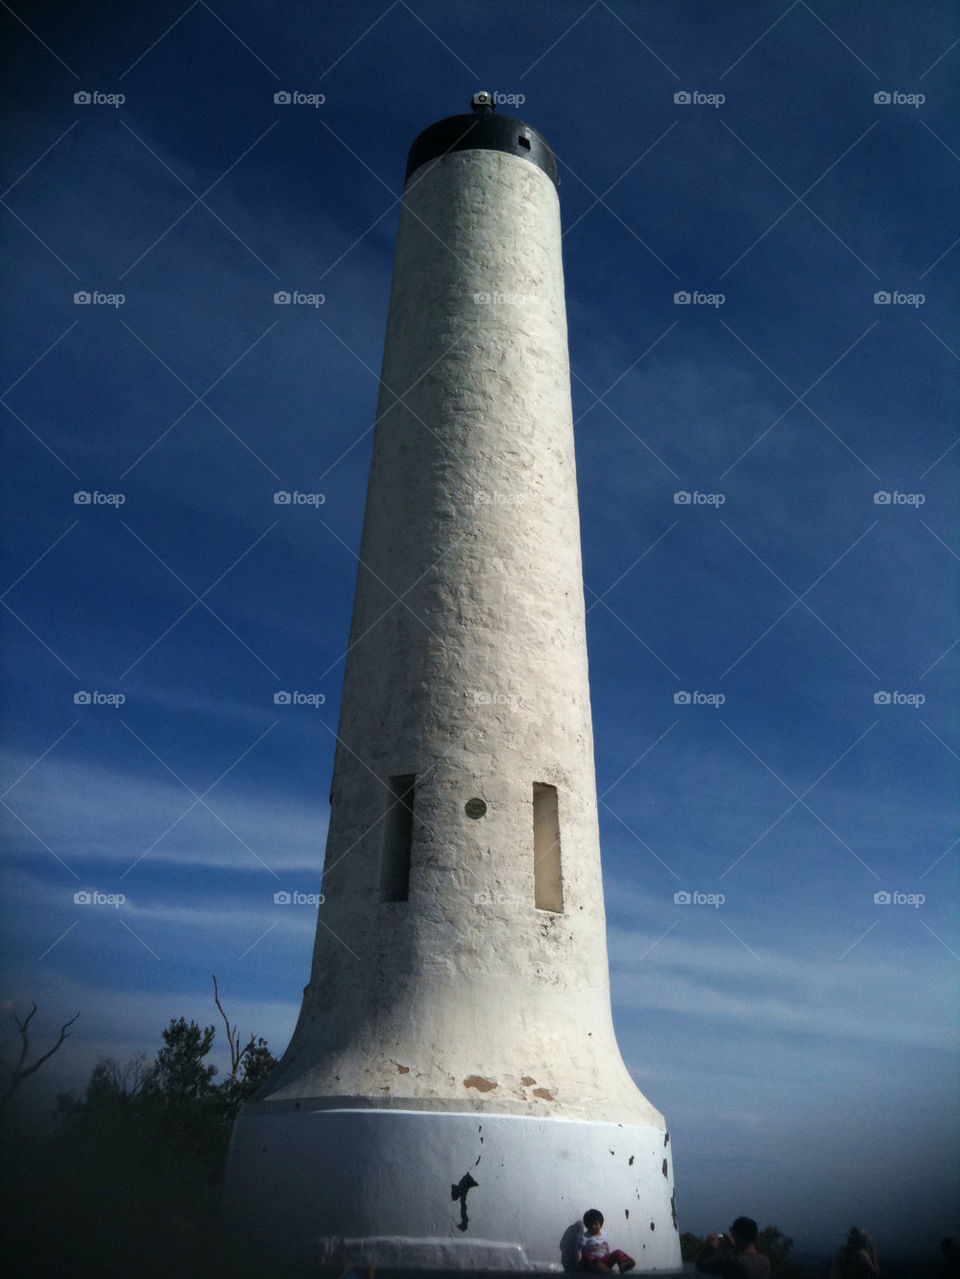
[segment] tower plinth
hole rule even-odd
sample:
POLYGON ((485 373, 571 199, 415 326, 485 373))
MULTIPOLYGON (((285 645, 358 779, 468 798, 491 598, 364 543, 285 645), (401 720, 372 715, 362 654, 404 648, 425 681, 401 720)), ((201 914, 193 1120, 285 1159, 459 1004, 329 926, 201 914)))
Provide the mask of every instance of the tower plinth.
POLYGON ((601 874, 555 155, 541 134, 522 122, 493 113, 490 94, 478 110, 431 125, 412 145, 397 243, 378 412, 338 738, 320 913, 311 975, 292 1042, 274 1074, 236 1121, 225 1192, 228 1213, 286 1252, 409 1269, 560 1269, 574 1224, 589 1206, 603 1210, 613 1244, 636 1257, 638 1271, 680 1267, 670 1144, 663 1118, 636 1087, 622 1060, 612 1025, 601 874))

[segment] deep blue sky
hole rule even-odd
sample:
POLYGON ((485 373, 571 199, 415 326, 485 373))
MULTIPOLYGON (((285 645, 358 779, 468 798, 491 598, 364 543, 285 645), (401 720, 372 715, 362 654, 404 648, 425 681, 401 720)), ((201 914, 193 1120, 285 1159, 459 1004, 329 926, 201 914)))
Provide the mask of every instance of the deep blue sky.
POLYGON ((559 157, 594 716, 615 1017, 626 1061, 673 1130, 681 1227, 705 1232, 744 1212, 779 1225, 807 1248, 834 1246, 856 1220, 888 1251, 960 1230, 956 1217, 957 737, 957 371, 957 21, 943 3, 428 3, 22 3, 0 9, 9 63, 3 190, 5 342, 0 371, 5 436, 4 537, 6 1008, 23 1013, 36 998, 38 1033, 83 1010, 70 1043, 32 1084, 36 1097, 85 1078, 98 1054, 154 1053, 170 1016, 212 1021, 211 971, 239 1025, 284 1048, 308 973, 315 911, 273 904, 278 889, 317 892, 400 195, 408 145, 426 124, 464 110, 478 87, 527 99, 507 108, 545 133, 559 157), (279 689, 323 693, 323 707, 273 705, 279 689), (274 305, 276 290, 323 293, 321 307, 274 305), (277 489, 324 494, 321 506, 274 505, 277 489), (326 95, 322 107, 273 103, 279 90, 326 95), (73 902, 76 891, 125 895, 121 907, 73 902), (125 695, 123 706, 73 703, 78 691, 125 695), (721 907, 675 903, 675 892, 725 895, 721 907), (82 291, 125 295, 122 306, 74 303, 82 291), (674 703, 677 692, 723 694, 723 705, 674 703), (722 305, 674 303, 680 291, 725 295, 722 305), (875 902, 875 893, 923 894, 922 905, 875 902), (74 503, 74 493, 122 494, 124 503, 74 503), (676 492, 722 495, 725 501, 675 503, 676 492), (126 97, 75 104, 76 92, 126 97))

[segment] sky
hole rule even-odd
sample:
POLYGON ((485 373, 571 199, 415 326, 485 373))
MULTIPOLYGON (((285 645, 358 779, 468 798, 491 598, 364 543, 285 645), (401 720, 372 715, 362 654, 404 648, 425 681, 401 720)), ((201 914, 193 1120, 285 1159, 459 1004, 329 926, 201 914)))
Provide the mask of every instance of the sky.
POLYGON ((417 134, 485 89, 548 138, 558 157, 598 785, 615 1027, 631 1073, 671 1126, 680 1228, 703 1234, 744 1213, 778 1225, 806 1251, 835 1248, 854 1221, 870 1230, 883 1257, 957 1233, 958 778, 957 421, 957 15, 943 3, 460 2, 300 3, 251 0, 92 4, 20 0, 0 7, 8 64, 3 182, 3 627, 3 1041, 35 1000, 38 1049, 78 1010, 68 1043, 23 1089, 29 1105, 82 1085, 98 1056, 154 1055, 171 1017, 217 1025, 211 973, 241 1034, 263 1034, 279 1056, 292 1031, 309 970, 316 906, 274 899, 274 893, 319 893, 330 783, 406 151, 417 134), (302 304, 276 304, 281 291, 314 296, 302 304), (277 504, 278 491, 323 496, 277 504))

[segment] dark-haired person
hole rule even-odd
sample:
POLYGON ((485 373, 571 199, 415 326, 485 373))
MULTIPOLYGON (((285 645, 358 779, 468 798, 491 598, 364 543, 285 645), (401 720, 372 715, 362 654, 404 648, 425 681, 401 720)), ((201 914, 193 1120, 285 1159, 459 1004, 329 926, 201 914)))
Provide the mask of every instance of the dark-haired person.
POLYGON ((860 1228, 855 1226, 850 1228, 846 1242, 838 1251, 833 1271, 841 1279, 869 1279, 880 1274, 876 1251, 867 1234, 860 1228))
POLYGON ((696 1268, 699 1273, 722 1276, 726 1279, 769 1279, 771 1272, 769 1259, 757 1250, 756 1243, 759 1229, 755 1220, 740 1216, 730 1226, 729 1234, 711 1233, 696 1262, 696 1268))
POLYGON ((635 1268, 635 1260, 621 1250, 610 1250, 606 1236, 603 1232, 604 1217, 598 1209, 588 1209, 582 1218, 584 1230, 580 1237, 577 1254, 579 1269, 599 1273, 612 1273, 617 1266, 622 1273, 635 1268))

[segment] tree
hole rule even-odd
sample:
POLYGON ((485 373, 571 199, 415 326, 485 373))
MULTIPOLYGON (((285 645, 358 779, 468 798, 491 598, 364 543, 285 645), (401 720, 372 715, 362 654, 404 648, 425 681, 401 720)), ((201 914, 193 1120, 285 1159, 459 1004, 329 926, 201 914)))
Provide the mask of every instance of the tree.
MULTIPOLYGON (((214 1045, 215 1029, 181 1017, 169 1020, 153 1062, 142 1053, 124 1065, 109 1057, 99 1059, 80 1094, 66 1093, 57 1098, 56 1127, 52 1135, 7 1143, 14 1157, 0 1185, 7 1221, 2 1224, 6 1251, 20 1266, 16 1273, 38 1275, 71 1274, 83 1279, 108 1279, 135 1274, 148 1277, 229 1274, 236 1279, 258 1279, 261 1274, 239 1243, 224 1235, 217 1225, 218 1185, 236 1112, 276 1063, 264 1039, 254 1036, 242 1047, 230 1022, 231 1073, 221 1081, 208 1057, 214 1045)), ((28 1036, 29 1017, 17 1023, 23 1039, 28 1036)), ((25 1051, 17 1067, 24 1077, 25 1051)))
POLYGON ((195 1021, 188 1023, 182 1016, 177 1020, 171 1019, 169 1027, 162 1032, 165 1046, 159 1051, 148 1082, 148 1091, 158 1092, 171 1103, 206 1100, 212 1092, 212 1081, 218 1070, 213 1063, 205 1064, 203 1059, 211 1050, 215 1034, 214 1026, 207 1026, 202 1032, 195 1021))
POLYGON ((776 1226, 767 1225, 758 1234, 757 1243, 758 1247, 774 1255, 786 1255, 793 1246, 794 1240, 786 1236, 776 1226))
POLYGON ((691 1232, 685 1232, 680 1234, 679 1243, 680 1241, 681 1255, 683 1261, 694 1261, 702 1249, 705 1245, 705 1239, 700 1238, 691 1232))
POLYGON ((786 1235, 777 1227, 773 1225, 768 1225, 759 1231, 756 1243, 759 1250, 767 1255, 770 1260, 772 1275, 781 1276, 785 1279, 795 1273, 793 1265, 789 1257, 790 1250, 793 1246, 794 1240, 786 1235))
POLYGON ((258 1037, 255 1043, 252 1035, 242 1065, 242 1071, 238 1091, 240 1102, 250 1099, 276 1067, 278 1062, 269 1049, 265 1039, 258 1037))
POLYGON ((21 1041, 21 1047, 18 1059, 15 1065, 5 1061, 0 1062, 0 1068, 7 1077, 7 1081, 0 1096, 0 1105, 6 1105, 12 1098, 25 1078, 38 1071, 48 1059, 57 1052, 67 1037, 69 1028, 79 1017, 79 1012, 62 1026, 59 1037, 53 1046, 28 1067, 25 1064, 29 1049, 29 1025, 37 1010, 37 1005, 33 1001, 32 1011, 22 1020, 14 1014, 13 1020, 18 1028, 21 1041))
POLYGON ((239 1030, 230 1021, 221 1003, 216 975, 213 974, 215 1002, 224 1020, 231 1059, 231 1077, 229 1083, 223 1086, 230 1107, 234 1116, 242 1103, 254 1094, 276 1065, 277 1061, 270 1052, 265 1039, 251 1035, 246 1045, 241 1050, 239 1030))

